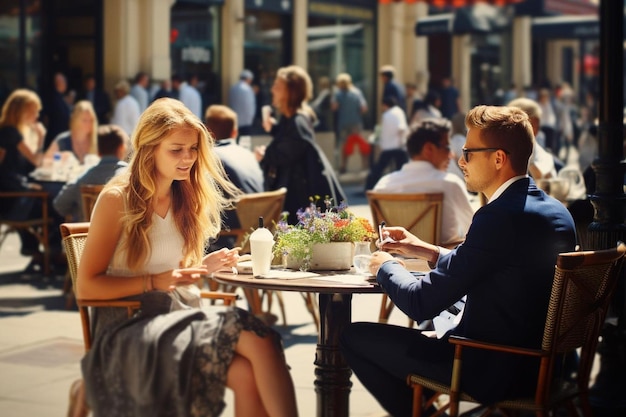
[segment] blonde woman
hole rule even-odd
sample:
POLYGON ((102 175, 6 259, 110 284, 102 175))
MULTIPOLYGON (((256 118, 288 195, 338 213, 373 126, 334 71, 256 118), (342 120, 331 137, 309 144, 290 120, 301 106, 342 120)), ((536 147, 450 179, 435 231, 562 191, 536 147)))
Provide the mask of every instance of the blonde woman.
POLYGON ((89 233, 78 271, 77 297, 91 299, 109 299, 139 296, 142 302, 141 313, 131 319, 117 309, 100 308, 94 315, 94 345, 83 360, 82 366, 88 402, 97 416, 141 415, 178 416, 218 416, 223 412, 225 386, 234 391, 236 416, 297 416, 295 391, 280 344, 280 336, 246 311, 232 307, 200 307, 195 284, 199 277, 236 264, 239 250, 224 249, 204 255, 205 241, 219 232, 221 214, 227 204, 222 192, 235 195, 238 190, 229 182, 214 150, 214 140, 200 120, 177 99, 163 98, 156 101, 142 114, 132 140, 135 151, 126 173, 111 180, 100 195, 93 212, 89 233))
MULTIPOLYGON (((42 188, 38 185, 28 182, 28 174, 35 168, 41 165, 43 158, 42 148, 45 131, 37 120, 42 106, 40 99, 36 93, 27 89, 17 89, 12 92, 3 105, 0 117, 0 152, 3 156, 0 161, 0 191, 25 191, 42 188), (25 139, 32 130, 40 132, 37 146, 38 150, 34 153, 26 143, 25 139)), ((25 220, 41 218, 42 212, 42 201, 38 198, 14 198, 12 199, 3 199, 0 205, 0 215, 6 218, 14 220, 25 220)), ((27 270, 42 264, 44 255, 39 251, 39 242, 35 236, 27 231, 18 230, 21 241, 21 254, 25 256, 32 256, 32 261, 27 270)), ((60 242, 50 238, 51 250, 60 250, 60 242)), ((58 230, 57 223, 50 225, 51 234, 58 230)))
POLYGON ((0 147, 4 149, 5 155, 3 165, 3 169, 25 176, 41 164, 43 157, 42 149, 45 129, 38 119, 42 107, 40 97, 34 92, 27 89, 17 89, 12 92, 3 105, 0 117, 0 147), (26 139, 33 131, 38 132, 38 141, 34 151, 27 143, 26 139))
POLYGON ((46 159, 52 159, 55 153, 68 151, 72 152, 80 164, 84 164, 86 154, 92 154, 97 155, 97 118, 91 102, 82 99, 75 104, 70 117, 69 130, 58 134, 47 150, 45 156, 46 159))

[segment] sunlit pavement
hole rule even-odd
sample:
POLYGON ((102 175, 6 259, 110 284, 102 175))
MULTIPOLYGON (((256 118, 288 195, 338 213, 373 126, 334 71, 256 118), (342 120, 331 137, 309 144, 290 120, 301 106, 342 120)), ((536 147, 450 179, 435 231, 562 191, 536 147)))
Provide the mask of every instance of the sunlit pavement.
MULTIPOLYGON (((0 248, 0 415, 7 417, 64 416, 67 410, 69 388, 72 382, 80 377, 80 360, 84 352, 79 316, 77 310, 65 308, 66 302, 63 292, 64 276, 43 277, 36 274, 21 274, 28 264, 28 259, 19 255, 19 240, 16 234, 11 234, 0 248)), ((287 325, 282 323, 276 302, 271 312, 280 318, 275 327, 283 336, 287 358, 295 384, 300 417, 312 417, 316 415, 316 397, 314 389, 314 367, 313 363, 317 337, 316 329, 299 293, 283 292, 286 307, 287 325)), ((350 397, 350 416, 361 417, 381 417, 387 415, 353 375, 353 385, 350 397)), ((372 218, 363 190, 364 173, 350 173, 341 177, 350 207, 359 216, 372 218)), ((355 294, 352 301, 352 321, 376 321, 380 304, 380 294, 355 294)), ((395 309, 390 318, 391 324, 407 325, 407 318, 395 309)), ((232 396, 228 391, 225 399, 227 406, 222 416, 229 417, 234 415, 232 396)), ((237 304, 243 308, 248 308, 243 298, 237 304)))
MULTIPOLYGON (((80 360, 84 351, 79 315, 75 309, 66 310, 63 292, 64 275, 45 278, 37 274, 22 274, 29 260, 19 254, 20 243, 16 234, 11 233, 0 249, 0 415, 5 417, 66 416, 70 383, 80 377, 80 360)), ((315 417, 316 399, 314 388, 314 358, 317 336, 317 332, 300 294, 285 292, 283 296, 286 306, 287 326, 283 324, 275 302, 272 312, 280 318, 275 327, 283 336, 287 358, 295 384, 300 417, 315 417)), ((384 411, 360 384, 354 376, 350 402, 350 416, 379 417, 385 415, 384 411)), ((353 296, 353 320, 375 321, 377 317, 380 295, 369 294, 353 296)), ((351 206, 358 215, 370 217, 361 184, 345 186, 351 206)), ((228 391, 225 399, 227 406, 222 416, 229 417, 234 415, 232 395, 228 391)), ((398 311, 390 318, 404 325, 406 321, 398 311)), ((237 304, 243 308, 248 308, 243 298, 237 304)))

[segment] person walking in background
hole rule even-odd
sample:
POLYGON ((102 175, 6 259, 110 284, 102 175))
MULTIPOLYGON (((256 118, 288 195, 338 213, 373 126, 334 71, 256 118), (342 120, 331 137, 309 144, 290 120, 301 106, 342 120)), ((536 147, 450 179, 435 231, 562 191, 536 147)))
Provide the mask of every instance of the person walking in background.
POLYGON ((254 76, 250 70, 245 69, 240 73, 239 81, 230 88, 229 92, 228 103, 237 115, 238 121, 238 129, 239 135, 245 136, 251 134, 256 112, 256 96, 251 86, 254 76))
POLYGON ((363 126, 362 115, 367 112, 367 103, 361 91, 353 85, 351 76, 346 73, 342 73, 337 76, 336 81, 337 89, 332 98, 331 107, 337 114, 337 136, 336 150, 340 155, 339 173, 346 173, 347 159, 353 152, 355 146, 357 146, 361 155, 362 162, 361 169, 367 170, 369 166, 369 160, 371 149, 370 144, 362 137, 361 133, 363 126))
POLYGON ((152 99, 152 101, 154 101, 160 98, 166 97, 170 98, 174 98, 172 90, 172 83, 170 79, 166 79, 162 81, 161 82, 158 89, 155 93, 152 99))
POLYGON ((395 75, 395 68, 390 65, 385 65, 380 68, 379 73, 383 83, 382 99, 389 98, 393 98, 399 107, 406 113, 406 93, 402 85, 394 79, 395 75))
POLYGON ((419 91, 415 83, 405 83, 406 99, 407 119, 410 120, 415 112, 420 107, 422 102, 424 98, 424 94, 419 91))
POLYGON ((171 415, 190 414, 218 416, 223 412, 225 388, 233 389, 236 415, 263 415, 297 417, 295 390, 284 355, 279 334, 246 311, 235 307, 201 306, 197 284, 201 276, 236 266, 239 251, 223 249, 204 255, 205 241, 219 232, 221 213, 228 203, 222 192, 235 194, 239 191, 228 181, 212 145, 212 138, 201 121, 178 100, 164 98, 153 102, 142 115, 133 138, 134 153, 126 173, 113 178, 102 191, 96 203, 78 272, 79 278, 76 288, 78 298, 106 300, 137 296, 141 301, 140 313, 129 320, 125 309, 99 307, 92 312, 93 344, 81 362, 87 401, 95 415, 171 415))
MULTIPOLYGON (((193 86, 187 81, 183 81, 178 84, 178 89, 177 87, 178 94, 177 98, 188 108, 201 120, 203 116, 202 113, 202 98, 200 92, 193 86)), ((192 75, 188 78, 191 79, 192 75)))
POLYGON ((560 146, 559 142, 557 124, 558 124, 557 115, 552 100, 550 88, 542 88, 539 92, 537 101, 541 110, 541 114, 540 129, 543 133, 545 138, 545 149, 551 152, 553 155, 558 156, 558 151, 560 146))
MULTIPOLYGON (((441 338, 431 338, 416 329, 377 323, 352 323, 345 328, 340 338, 340 347, 346 361, 366 388, 390 414, 396 417, 411 416, 414 391, 405 383, 408 373, 416 373, 433 380, 450 382, 455 347, 447 341, 449 335, 538 349, 541 345, 556 258, 560 252, 574 251, 576 236, 574 221, 565 206, 540 190, 526 174, 534 139, 529 117, 520 109, 502 106, 478 106, 469 111, 466 121, 468 133, 460 164, 470 191, 484 194, 489 202, 475 213, 464 242, 451 250, 424 242, 401 227, 383 227, 382 238, 392 239, 372 255, 370 271, 397 307, 418 322, 431 318, 466 295, 465 309, 458 325, 441 338), (426 260, 433 269, 423 277, 416 279, 392 254, 426 260)), ((506 397, 534 395, 538 366, 535 358, 520 359, 507 353, 469 351, 463 358, 464 375, 463 390, 482 403, 491 404, 506 397)))
MULTIPOLYGON (((533 144, 533 151, 529 160, 528 173, 537 181, 541 179, 555 178, 557 174, 555 167, 555 157, 541 146, 539 140, 535 140, 533 144)), ((540 129, 542 114, 542 109, 536 101, 526 98, 517 98, 506 105, 523 110, 529 117, 535 138, 542 137, 543 133, 540 129)))
POLYGON ((380 149, 380 154, 377 160, 366 179, 365 190, 371 190, 389 166, 393 167, 392 171, 400 169, 408 160, 407 152, 405 148, 406 138, 409 130, 404 112, 397 104, 396 100, 392 97, 387 97, 382 99, 382 107, 383 113, 381 117, 380 139, 378 145, 380 149))
POLYGON ((410 161, 403 165, 401 169, 383 176, 376 184, 372 190, 379 192, 394 193, 444 193, 440 242, 434 242, 448 247, 453 244, 457 244, 463 240, 471 222, 474 212, 470 204, 464 181, 453 174, 446 172, 450 162, 451 152, 449 138, 451 124, 446 118, 424 120, 414 127, 408 137, 406 145, 410 161))
POLYGON ((74 180, 64 185, 61 190, 54 199, 53 204, 54 208, 58 213, 66 218, 70 218, 75 222, 88 220, 83 217, 83 210, 80 185, 96 185, 105 184, 113 177, 121 173, 126 169, 128 165, 125 161, 128 151, 129 136, 119 127, 114 125, 100 125, 97 130, 97 140, 98 156, 101 158, 98 164, 88 169, 80 176, 74 180))
MULTIPOLYGON (((215 151, 223 166, 229 180, 240 190, 244 193, 256 193, 264 191, 264 180, 262 171, 254 153, 244 147, 237 144, 236 139, 238 135, 237 128, 237 114, 227 106, 221 105, 212 105, 207 108, 204 119, 205 125, 215 138, 215 151)), ((230 229, 241 228, 235 210, 229 210, 224 213, 223 224, 230 229)), ((233 248, 235 238, 229 236, 224 238, 220 237, 211 247, 215 248, 227 247, 233 248)))
POLYGON ((330 79, 329 77, 323 76, 318 79, 317 90, 317 94, 311 103, 311 105, 317 116, 319 123, 315 126, 315 130, 320 132, 333 131, 334 129, 334 124, 333 111, 331 107, 331 102, 333 98, 333 90, 330 79))
POLYGON ((180 99, 180 91, 181 85, 183 81, 182 77, 178 74, 173 74, 171 77, 171 98, 180 99))
POLYGON ((440 108, 442 116, 450 120, 453 116, 455 114, 459 112, 461 108, 461 104, 460 95, 458 89, 454 85, 452 79, 449 77, 444 77, 442 80, 442 86, 440 94, 441 103, 440 108))
POLYGON ((410 120, 410 124, 413 125, 418 123, 423 120, 433 118, 441 118, 443 116, 440 110, 441 102, 440 94, 434 90, 429 90, 422 101, 416 102, 413 109, 414 111, 410 120))
POLYGON ((111 103, 109 95, 102 89, 97 86, 95 78, 93 74, 88 74, 84 80, 84 90, 80 96, 79 100, 88 100, 92 105, 96 114, 97 118, 99 124, 106 124, 109 120, 111 109, 111 103))
POLYGON ((54 86, 53 90, 45 102, 42 111, 43 120, 47 130, 44 147, 46 149, 58 134, 66 130, 69 123, 71 109, 65 98, 68 89, 67 80, 63 73, 56 72, 53 79, 54 86))
POLYGON ((311 196, 329 196, 337 205, 346 200, 342 187, 335 176, 332 166, 319 146, 315 143, 313 127, 316 116, 307 103, 312 94, 312 82, 307 72, 301 67, 293 65, 278 69, 272 89, 272 103, 280 115, 278 120, 272 117, 264 120, 263 128, 273 136, 262 157, 261 164, 264 174, 265 190, 274 190, 284 187, 288 188, 283 210, 288 212, 288 224, 296 224, 298 210, 309 205, 311 196))
POLYGON ((119 126, 130 136, 131 136, 138 122, 141 112, 139 105, 136 99, 129 94, 130 86, 128 82, 124 80, 120 80, 115 87, 115 93, 117 101, 114 107, 114 111, 111 123, 119 126))
POLYGON ((139 106, 140 112, 144 112, 150 102, 149 88, 150 84, 150 79, 147 73, 143 72, 139 72, 135 76, 133 84, 130 90, 130 95, 135 98, 139 106))
POLYGON ((81 100, 75 104, 70 117, 69 125, 69 129, 59 134, 50 145, 46 151, 44 158, 52 160, 55 154, 61 152, 71 152, 79 164, 85 164, 85 158, 88 154, 97 155, 97 132, 98 124, 96 115, 92 103, 86 100, 81 100))
POLYGON ((466 131, 465 120, 466 114, 459 112, 454 115, 451 120, 450 145, 450 150, 451 154, 450 157, 451 161, 448 167, 447 172, 454 174, 464 181, 464 175, 460 167, 458 162, 462 155, 462 149, 465 143, 466 137, 466 131))

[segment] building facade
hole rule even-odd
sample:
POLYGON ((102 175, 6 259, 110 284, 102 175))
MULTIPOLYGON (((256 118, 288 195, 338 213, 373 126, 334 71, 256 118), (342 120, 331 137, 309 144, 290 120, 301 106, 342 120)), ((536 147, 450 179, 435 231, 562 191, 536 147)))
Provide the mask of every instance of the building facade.
POLYGON ((494 91, 507 88, 511 81, 519 86, 533 85, 545 78, 554 82, 567 81, 579 88, 581 71, 590 73, 597 39, 591 32, 566 38, 541 35, 535 19, 566 14, 588 14, 597 10, 593 0, 527 0, 504 8, 489 6, 488 12, 479 13, 479 4, 459 9, 449 7, 441 9, 420 1, 388 3, 372 0, 177 0, 4 0, 0 10, 0 101, 17 87, 29 87, 44 96, 51 90, 53 73, 60 70, 68 76, 70 88, 80 92, 85 74, 94 74, 98 83, 111 94, 119 79, 132 79, 140 70, 148 73, 155 84, 175 73, 185 76, 197 75, 204 93, 205 105, 224 101, 229 87, 236 82, 241 71, 246 68, 254 72, 259 106, 270 101, 269 91, 276 68, 293 63, 305 67, 310 73, 317 91, 324 77, 332 81, 338 73, 348 72, 366 97, 370 109, 366 117, 366 126, 371 128, 379 117, 380 86, 378 68, 389 63, 396 68, 396 78, 403 83, 415 83, 420 91, 437 86, 443 76, 451 75, 460 91, 464 110, 476 104, 491 101, 494 91))

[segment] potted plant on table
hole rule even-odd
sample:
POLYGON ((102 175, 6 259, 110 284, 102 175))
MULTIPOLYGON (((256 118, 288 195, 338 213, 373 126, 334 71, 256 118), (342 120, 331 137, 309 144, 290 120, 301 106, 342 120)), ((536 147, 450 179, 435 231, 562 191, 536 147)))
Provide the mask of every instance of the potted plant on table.
POLYGON ((274 254, 275 259, 282 259, 285 266, 289 268, 304 270, 334 270, 349 269, 352 264, 355 242, 370 242, 377 236, 369 220, 355 215, 350 211, 345 203, 333 207, 332 199, 324 199, 324 209, 320 208, 318 204, 320 197, 311 198, 311 204, 297 212, 298 223, 294 225, 288 225, 284 217, 276 226, 274 254))

